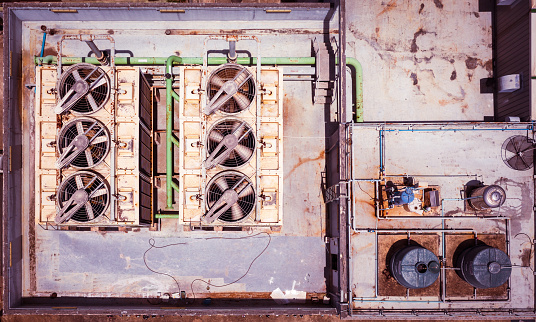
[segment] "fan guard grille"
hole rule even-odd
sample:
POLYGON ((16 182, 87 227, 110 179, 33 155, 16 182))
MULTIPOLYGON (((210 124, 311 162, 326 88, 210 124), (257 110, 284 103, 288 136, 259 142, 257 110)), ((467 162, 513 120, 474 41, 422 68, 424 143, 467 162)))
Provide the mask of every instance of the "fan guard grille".
POLYGON ((57 198, 57 202, 60 209, 62 209, 64 205, 82 185, 86 188, 87 193, 91 195, 94 191, 98 189, 93 197, 89 198, 87 204, 76 211, 73 215, 70 220, 81 222, 87 222, 92 221, 104 214, 108 207, 110 199, 110 192, 108 184, 104 178, 100 174, 89 171, 81 171, 74 173, 63 180, 58 189, 57 198), (91 210, 93 214, 93 220, 89 214, 91 210), (89 206, 91 209, 87 210, 89 206))
POLYGON ((71 165, 77 168, 86 169, 94 167, 102 162, 109 152, 110 146, 110 136, 108 131, 102 122, 92 118, 85 117, 83 118, 76 118, 63 126, 58 135, 57 145, 60 155, 73 141, 78 135, 84 133, 87 138, 92 141, 86 149, 70 162, 71 165), (87 161, 90 157, 91 161, 87 161))
MULTIPOLYGON (((235 135, 238 138, 242 138, 237 145, 219 165, 225 168, 236 168, 245 165, 251 159, 254 154, 256 143, 252 128, 246 123, 237 119, 225 119, 213 125, 207 136, 207 151, 210 156, 216 149, 225 136, 231 134, 239 127, 243 124, 242 126, 235 135)), ((220 149, 214 157, 216 158, 220 155, 225 152, 225 149, 220 149)))
POLYGON ((106 81, 101 85, 90 89, 88 93, 79 99, 70 110, 80 114, 91 114, 101 109, 105 105, 109 98, 110 94, 110 80, 102 68, 90 64, 82 63, 74 65, 63 73, 58 84, 58 89, 59 99, 61 100, 77 81, 75 75, 78 74, 81 79, 85 79, 88 75, 92 75, 85 81, 91 84, 97 80, 102 74, 106 81))
MULTIPOLYGON (((225 113, 234 114, 247 109, 255 99, 255 82, 252 76, 243 84, 238 88, 238 92, 220 107, 219 110, 225 113)), ((208 97, 209 101, 213 98, 223 85, 225 82, 233 80, 242 70, 249 75, 252 75, 249 71, 240 65, 232 64, 225 64, 211 73, 211 75, 208 81, 208 97)))
POLYGON ((521 171, 529 169, 533 167, 534 163, 534 141, 526 136, 516 135, 509 138, 503 143, 502 148, 502 158, 505 164, 512 169, 521 171))
POLYGON ((207 205, 209 209, 221 198, 225 190, 230 189, 238 182, 242 180, 242 182, 234 189, 238 192, 240 192, 245 188, 238 198, 237 202, 219 216, 219 220, 227 222, 236 222, 241 221, 248 217, 255 208, 256 200, 255 190, 254 189, 250 178, 239 172, 233 171, 224 171, 215 176, 207 185, 206 194, 207 205))

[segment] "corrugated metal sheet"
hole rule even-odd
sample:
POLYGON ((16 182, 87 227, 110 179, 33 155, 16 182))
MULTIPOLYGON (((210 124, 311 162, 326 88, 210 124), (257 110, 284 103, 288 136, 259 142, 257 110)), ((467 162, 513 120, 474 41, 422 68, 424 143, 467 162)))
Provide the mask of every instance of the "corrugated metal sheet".
POLYGON ((531 116, 530 95, 530 1, 519 1, 510 6, 497 6, 495 14, 496 43, 495 58, 496 64, 495 75, 497 80, 502 76, 513 74, 520 74, 521 78, 521 89, 510 93, 497 93, 496 97, 495 116, 495 121, 504 121, 505 117, 510 116, 517 116, 525 121, 529 121, 531 116))

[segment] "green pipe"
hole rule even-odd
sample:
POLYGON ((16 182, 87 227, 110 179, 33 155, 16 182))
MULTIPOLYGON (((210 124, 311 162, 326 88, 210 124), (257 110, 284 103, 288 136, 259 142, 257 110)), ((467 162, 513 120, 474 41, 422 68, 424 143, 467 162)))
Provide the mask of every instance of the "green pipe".
POLYGON ((354 99, 355 101, 355 114, 354 118, 355 122, 363 122, 363 75, 362 66, 359 61, 351 57, 346 57, 346 65, 353 67, 355 71, 354 81, 355 89, 354 99))
POLYGON ((173 82, 172 67, 173 63, 180 63, 181 59, 177 56, 170 56, 166 61, 166 68, 165 72, 166 82, 166 186, 167 200, 166 209, 173 209, 173 176, 173 148, 172 144, 173 138, 172 132, 173 128, 173 102, 180 99, 178 94, 173 89, 173 82))
MULTIPOLYGON (((315 65, 315 57, 263 57, 261 61, 263 65, 315 65)), ((114 57, 115 65, 167 65, 168 58, 164 57, 114 57)), ((97 65, 101 65, 95 57, 62 57, 62 65, 70 65, 83 62, 97 65)), ((171 56, 176 57, 173 62, 180 65, 203 65, 203 57, 185 57, 171 56)), ((57 57, 50 55, 43 57, 34 57, 35 64, 57 64, 57 57)), ((258 59, 254 57, 240 57, 236 60, 238 64, 247 65, 255 65, 258 59)), ((208 65, 220 65, 228 62, 226 57, 209 57, 207 61, 208 65)))

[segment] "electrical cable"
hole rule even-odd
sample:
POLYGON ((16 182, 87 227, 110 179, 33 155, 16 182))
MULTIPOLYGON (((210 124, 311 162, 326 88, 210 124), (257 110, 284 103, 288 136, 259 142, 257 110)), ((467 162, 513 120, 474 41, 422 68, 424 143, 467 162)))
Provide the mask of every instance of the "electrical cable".
MULTIPOLYGON (((265 234, 269 237, 267 245, 264 248, 252 261, 249 265, 245 273, 234 281, 220 285, 216 285, 209 282, 203 279, 198 278, 193 280, 190 285, 194 301, 196 299, 194 290, 193 289, 193 284, 198 281, 202 282, 210 286, 215 287, 225 287, 236 283, 243 279, 250 271, 253 265, 261 255, 265 253, 269 246, 271 242, 271 235, 267 232, 262 232, 255 234, 249 235, 248 231, 248 236, 242 237, 217 237, 195 238, 191 239, 202 239, 206 240, 217 239, 230 239, 235 240, 253 238, 265 234)), ((167 276, 173 279, 177 286, 180 294, 181 288, 179 283, 177 279, 170 274, 157 271, 151 268, 147 263, 146 256, 148 252, 154 248, 161 249, 173 246, 184 245, 189 243, 174 243, 161 246, 156 246, 154 238, 150 238, 149 241, 150 248, 149 248, 144 252, 143 259, 145 265, 147 269, 156 274, 167 276)), ((154 304, 150 302, 150 304, 157 305, 161 303, 161 302, 154 304)))
POLYGON ((268 248, 271 242, 271 235, 267 232, 261 232, 256 234, 244 237, 231 238, 227 237, 214 237, 204 238, 207 239, 243 239, 252 238, 258 236, 262 234, 266 234, 269 239, 267 244, 263 250, 253 259, 245 273, 237 279, 231 282, 220 285, 216 285, 209 282, 205 280, 199 278, 192 281, 191 286, 190 284, 194 302, 196 298, 193 288, 193 284, 197 281, 202 282, 210 286, 219 288, 220 287, 225 287, 236 283, 243 279, 249 272, 251 268, 255 262, 268 248))
POLYGON ((513 237, 515 238, 520 235, 523 235, 527 237, 531 246, 530 249, 528 261, 529 265, 527 266, 518 265, 512 264, 513 267, 517 267, 528 268, 534 273, 534 269, 530 266, 531 259, 533 252, 534 242, 530 237, 528 234, 521 232, 517 234, 513 237))
POLYGON ((148 266, 146 258, 146 254, 151 250, 154 248, 159 249, 180 245, 185 245, 188 243, 175 243, 162 246, 155 246, 155 242, 154 238, 150 238, 152 239, 149 239, 149 244, 151 247, 147 249, 144 253, 143 258, 144 263, 147 269, 156 274, 167 276, 173 279, 178 287, 179 293, 181 292, 180 284, 179 283, 175 277, 169 274, 161 272, 154 270, 148 266))
POLYGON ((359 189, 370 197, 370 199, 376 201, 376 198, 374 198, 367 192, 361 188, 359 181, 356 181, 356 182, 358 185, 359 189))

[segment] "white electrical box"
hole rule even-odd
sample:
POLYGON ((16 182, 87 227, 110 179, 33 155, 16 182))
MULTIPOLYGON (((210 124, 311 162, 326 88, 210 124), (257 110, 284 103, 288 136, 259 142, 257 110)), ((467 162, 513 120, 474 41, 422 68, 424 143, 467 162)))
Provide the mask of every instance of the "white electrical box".
POLYGON ((516 90, 520 89, 520 75, 518 74, 510 74, 512 75, 507 75, 500 77, 499 78, 498 85, 498 89, 499 93, 503 93, 516 91, 516 90))

